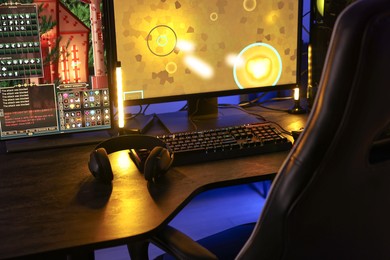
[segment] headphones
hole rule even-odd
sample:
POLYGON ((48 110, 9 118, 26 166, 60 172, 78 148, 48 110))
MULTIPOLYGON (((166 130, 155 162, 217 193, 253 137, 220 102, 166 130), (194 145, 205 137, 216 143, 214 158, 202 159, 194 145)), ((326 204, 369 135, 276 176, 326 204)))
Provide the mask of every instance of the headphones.
POLYGON ((110 183, 113 179, 113 174, 108 154, 122 150, 133 149, 144 149, 151 150, 143 165, 137 167, 142 170, 145 178, 148 181, 154 182, 168 170, 172 164, 173 160, 173 153, 166 143, 156 137, 144 135, 124 135, 122 136, 114 137, 99 143, 91 153, 88 165, 90 171, 97 180, 106 183, 110 183))

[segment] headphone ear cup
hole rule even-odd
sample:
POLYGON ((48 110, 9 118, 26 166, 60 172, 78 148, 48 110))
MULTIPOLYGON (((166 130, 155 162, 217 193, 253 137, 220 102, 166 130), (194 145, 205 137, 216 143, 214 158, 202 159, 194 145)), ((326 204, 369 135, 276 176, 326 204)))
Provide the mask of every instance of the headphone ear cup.
POLYGON ((168 149, 158 146, 154 148, 153 148, 149 155, 148 156, 145 162, 144 169, 144 176, 147 181, 155 182, 162 175, 169 169, 173 161, 173 157, 169 151, 168 149))
POLYGON ((110 183, 113 179, 113 174, 108 156, 107 151, 103 148, 99 148, 95 150, 90 154, 89 169, 94 177, 99 181, 106 183, 110 183))

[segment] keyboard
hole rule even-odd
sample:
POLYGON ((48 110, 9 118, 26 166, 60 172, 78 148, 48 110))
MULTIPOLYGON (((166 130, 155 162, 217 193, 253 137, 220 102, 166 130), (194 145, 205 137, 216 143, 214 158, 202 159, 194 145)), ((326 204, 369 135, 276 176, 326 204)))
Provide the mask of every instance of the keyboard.
MULTIPOLYGON (((277 125, 270 123, 257 123, 209 130, 178 133, 158 136, 157 137, 165 142, 170 147, 174 154, 174 159, 173 166, 184 165, 246 156, 290 150, 292 146, 291 141, 285 136, 277 125)), ((149 151, 144 149, 138 150, 133 149, 129 154, 138 167, 142 167, 143 162, 147 159, 149 151)))

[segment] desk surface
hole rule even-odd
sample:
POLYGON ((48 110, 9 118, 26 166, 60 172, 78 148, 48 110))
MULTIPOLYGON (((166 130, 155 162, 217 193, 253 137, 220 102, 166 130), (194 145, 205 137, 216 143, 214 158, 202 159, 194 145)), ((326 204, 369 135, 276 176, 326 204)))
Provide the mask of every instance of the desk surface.
MULTIPOLYGON (((115 178, 111 185, 100 184, 94 180, 88 169, 87 163, 94 144, 29 152, 0 154, 0 236, 3 240, 0 244, 0 258, 6 258, 48 252, 58 253, 75 251, 79 249, 88 250, 124 244, 146 238, 154 231, 166 224, 198 193, 209 188, 270 178, 279 168, 288 152, 275 153, 229 160, 229 163, 220 161, 172 168, 158 184, 149 185, 129 158, 127 150, 109 154, 115 178)), ((304 126, 307 115, 289 115, 285 113, 263 111, 266 117, 276 121, 289 130, 298 129, 304 126)))

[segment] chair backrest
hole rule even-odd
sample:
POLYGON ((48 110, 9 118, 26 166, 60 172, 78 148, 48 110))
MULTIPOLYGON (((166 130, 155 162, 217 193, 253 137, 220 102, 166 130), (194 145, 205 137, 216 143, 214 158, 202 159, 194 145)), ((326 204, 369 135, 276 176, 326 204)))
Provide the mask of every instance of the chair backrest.
POLYGON ((306 127, 281 168, 273 184, 262 213, 252 235, 237 257, 241 259, 390 259, 390 141, 386 140, 386 136, 390 137, 389 129, 390 123, 390 0, 362 0, 349 5, 339 16, 334 28, 323 71, 318 93, 306 127))

